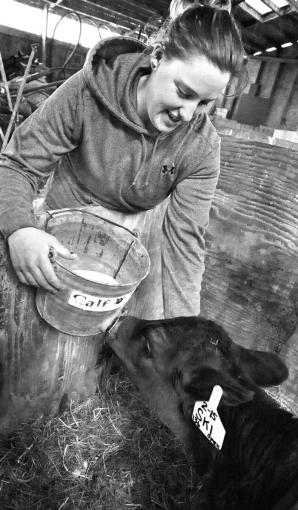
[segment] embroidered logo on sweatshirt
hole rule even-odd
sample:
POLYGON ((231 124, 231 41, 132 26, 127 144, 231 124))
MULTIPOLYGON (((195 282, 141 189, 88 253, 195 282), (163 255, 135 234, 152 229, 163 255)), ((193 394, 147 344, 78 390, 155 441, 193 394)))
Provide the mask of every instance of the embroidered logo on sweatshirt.
POLYGON ((166 164, 162 166, 162 170, 161 170, 164 175, 166 174, 173 175, 175 170, 175 165, 168 165, 166 164))

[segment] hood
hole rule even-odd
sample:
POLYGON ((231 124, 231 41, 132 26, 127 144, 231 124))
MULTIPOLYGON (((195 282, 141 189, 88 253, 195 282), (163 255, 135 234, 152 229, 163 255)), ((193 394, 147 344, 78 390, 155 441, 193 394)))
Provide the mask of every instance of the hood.
POLYGON ((84 77, 87 85, 92 94, 104 105, 107 110, 129 127, 140 133, 148 134, 148 131, 144 125, 136 110, 136 93, 138 80, 142 74, 150 72, 150 56, 143 54, 147 47, 139 41, 125 37, 113 37, 99 42, 96 46, 89 50, 83 69, 84 77))

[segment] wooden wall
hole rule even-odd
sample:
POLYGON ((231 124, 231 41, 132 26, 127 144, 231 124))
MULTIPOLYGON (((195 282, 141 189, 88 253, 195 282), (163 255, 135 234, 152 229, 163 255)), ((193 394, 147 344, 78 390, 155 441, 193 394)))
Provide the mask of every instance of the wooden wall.
POLYGON ((225 327, 234 340, 246 347, 268 350, 279 353, 290 369, 290 378, 282 386, 283 401, 298 413, 297 391, 298 387, 298 151, 249 140, 243 140, 225 135, 222 139, 222 155, 221 174, 212 209, 207 236, 206 270, 203 281, 202 300, 202 315, 217 321, 225 327))
POLYGON ((248 70, 250 83, 245 89, 242 95, 237 98, 229 98, 221 97, 218 102, 219 107, 228 109, 228 117, 236 120, 242 123, 254 125, 261 125, 277 129, 294 130, 298 130, 298 61, 289 63, 289 59, 277 59, 268 57, 263 59, 249 59, 248 70))

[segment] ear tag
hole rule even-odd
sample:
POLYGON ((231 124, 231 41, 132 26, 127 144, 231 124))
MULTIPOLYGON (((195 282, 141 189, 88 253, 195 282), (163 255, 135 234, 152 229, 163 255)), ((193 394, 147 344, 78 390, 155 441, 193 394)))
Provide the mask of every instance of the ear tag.
POLYGON ((192 419, 198 428, 215 447, 220 450, 222 446, 226 432, 217 412, 217 408, 223 393, 222 389, 219 385, 215 385, 212 391, 209 401, 197 401, 194 406, 192 417, 192 419))

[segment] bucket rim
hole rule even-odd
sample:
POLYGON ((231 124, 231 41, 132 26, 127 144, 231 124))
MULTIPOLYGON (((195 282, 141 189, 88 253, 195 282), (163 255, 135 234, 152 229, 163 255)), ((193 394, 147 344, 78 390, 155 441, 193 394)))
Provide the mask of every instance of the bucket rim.
POLYGON ((54 264, 56 264, 65 271, 76 278, 94 285, 107 287, 121 289, 131 288, 133 286, 137 286, 148 276, 150 269, 150 258, 148 252, 147 254, 148 266, 141 278, 138 278, 128 283, 121 283, 115 284, 106 282, 104 283, 96 282, 87 278, 85 278, 69 268, 64 266, 60 259, 55 258, 54 264))
POLYGON ((107 223, 109 223, 126 231, 136 239, 137 239, 142 246, 147 251, 143 244, 141 242, 139 238, 137 233, 132 231, 127 227, 107 218, 106 218, 89 210, 85 210, 84 208, 62 208, 64 209, 59 209, 51 211, 47 211, 48 216, 45 227, 47 228, 50 221, 58 216, 69 215, 74 212, 78 212, 82 215, 89 215, 98 218, 107 223))
POLYGON ((149 254, 147 249, 139 238, 138 233, 132 231, 127 227, 107 218, 106 218, 92 211, 81 208, 73 207, 75 208, 66 208, 53 210, 47 212, 48 216, 45 226, 46 230, 51 228, 51 221, 60 216, 71 216, 75 212, 79 213, 79 215, 83 217, 88 215, 101 220, 104 222, 126 231, 132 238, 134 242, 141 251, 142 255, 145 259, 144 270, 141 278, 137 278, 131 282, 116 285, 111 283, 107 283, 101 284, 85 278, 72 271, 71 269, 65 266, 60 257, 55 259, 55 263, 65 271, 74 277, 78 278, 82 281, 94 283, 94 284, 107 286, 111 288, 119 288, 120 285, 124 289, 129 288, 132 286, 138 286, 148 275, 150 271, 151 262, 149 254))

